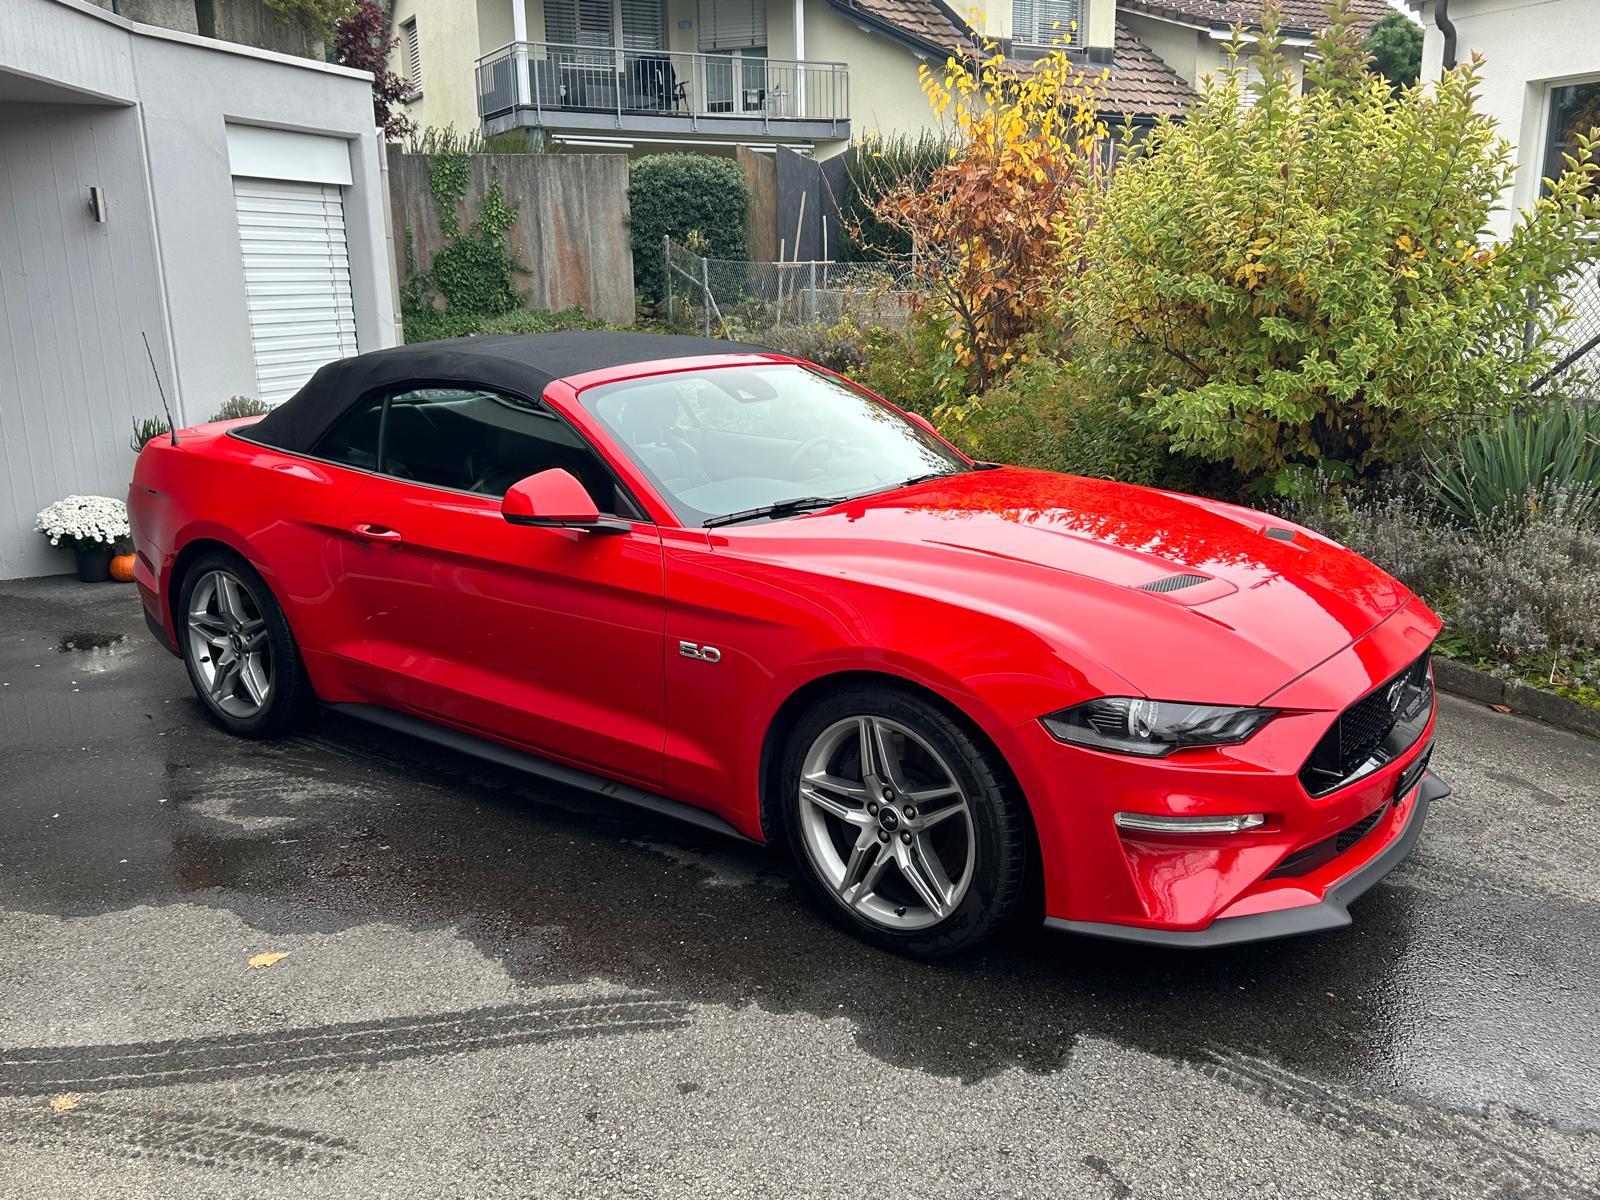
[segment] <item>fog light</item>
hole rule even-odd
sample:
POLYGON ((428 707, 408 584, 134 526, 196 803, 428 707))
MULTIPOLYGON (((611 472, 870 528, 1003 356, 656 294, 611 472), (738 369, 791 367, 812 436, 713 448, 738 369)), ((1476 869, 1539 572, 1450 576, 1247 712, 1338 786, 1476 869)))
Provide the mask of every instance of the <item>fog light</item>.
POLYGON ((1208 816, 1174 816, 1119 812, 1113 818, 1118 828, 1146 832, 1192 834, 1224 834, 1241 832, 1264 825, 1266 821, 1265 814, 1251 814, 1208 816))

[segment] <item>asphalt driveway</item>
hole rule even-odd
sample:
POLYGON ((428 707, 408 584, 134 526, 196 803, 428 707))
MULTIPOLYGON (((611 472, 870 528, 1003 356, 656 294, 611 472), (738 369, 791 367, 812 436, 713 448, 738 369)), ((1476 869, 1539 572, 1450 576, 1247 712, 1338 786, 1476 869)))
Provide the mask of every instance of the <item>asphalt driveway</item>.
POLYGON ((0 585, 0 1197, 608 1196, 612 1195, 1582 1197, 1600 1192, 1600 743, 1445 697, 1435 762, 1457 793, 1436 806, 1414 858, 1355 907, 1356 926, 1333 935, 1215 952, 1156 952, 1036 933, 957 963, 923 966, 865 948, 815 913, 783 860, 329 717, 315 734, 272 745, 229 740, 204 720, 179 664, 149 641, 131 588, 50 581, 0 585))

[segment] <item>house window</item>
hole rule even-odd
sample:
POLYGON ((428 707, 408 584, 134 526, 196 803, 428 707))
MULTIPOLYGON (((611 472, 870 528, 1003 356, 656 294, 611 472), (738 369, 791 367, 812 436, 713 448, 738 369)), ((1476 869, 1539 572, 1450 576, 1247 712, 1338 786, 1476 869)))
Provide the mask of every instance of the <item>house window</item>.
MULTIPOLYGON (((1564 156, 1576 152, 1576 137, 1600 129, 1600 80, 1577 84, 1554 86, 1550 89, 1549 117, 1542 174, 1543 180, 1550 180, 1562 174, 1566 168, 1564 156)), ((1541 190, 1548 190, 1547 185, 1541 184, 1541 190)))
POLYGON ((1019 44, 1038 46, 1082 46, 1086 31, 1084 24, 1085 0, 1012 0, 1012 39, 1019 44))
POLYGON ((699 49, 704 52, 732 50, 751 50, 765 47, 768 41, 765 0, 699 0, 699 49))
POLYGON ((621 29, 621 47, 630 50, 654 51, 664 48, 665 13, 663 0, 547 0, 545 7, 545 29, 548 40, 555 44, 614 48, 618 46, 616 31, 621 29))
POLYGON ((422 90, 422 64, 417 24, 414 18, 404 22, 401 26, 402 39, 405 47, 405 59, 406 79, 410 86, 413 95, 419 95, 422 90))

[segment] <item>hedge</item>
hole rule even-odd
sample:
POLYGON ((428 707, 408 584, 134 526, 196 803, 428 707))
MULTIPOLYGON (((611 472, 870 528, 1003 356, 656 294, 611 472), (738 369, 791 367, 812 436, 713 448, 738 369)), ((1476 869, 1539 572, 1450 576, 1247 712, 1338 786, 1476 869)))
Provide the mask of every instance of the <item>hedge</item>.
POLYGON ((665 288, 663 237, 685 242, 693 233, 704 246, 699 252, 713 258, 744 259, 747 255, 746 219, 749 191, 741 169, 734 160, 694 154, 663 154, 641 157, 631 165, 629 189, 631 240, 636 288, 652 301, 663 297, 665 288))

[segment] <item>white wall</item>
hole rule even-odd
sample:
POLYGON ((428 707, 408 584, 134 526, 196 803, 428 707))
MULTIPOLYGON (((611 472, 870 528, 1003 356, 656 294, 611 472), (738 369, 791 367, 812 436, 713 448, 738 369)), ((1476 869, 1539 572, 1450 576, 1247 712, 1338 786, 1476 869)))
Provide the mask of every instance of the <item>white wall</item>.
POLYGON ((71 561, 33 532, 33 515, 48 503, 74 492, 124 496, 133 461, 129 441, 133 420, 163 411, 140 332, 148 334, 157 363, 170 362, 157 277, 153 222, 145 191, 137 112, 132 107, 0 103, 0 163, 4 163, 7 186, 0 188, 0 475, 0 579, 66 570, 71 561), (87 185, 103 187, 110 202, 108 223, 95 223, 87 206, 87 185))
POLYGON ((349 149, 353 182, 343 192, 359 346, 363 351, 394 344, 393 277, 368 77, 358 72, 132 24, 74 0, 4 0, 0 7, 0 406, 0 578, 68 570, 71 561, 31 531, 34 512, 73 491, 124 496, 131 468, 130 419, 162 412, 140 334, 147 334, 180 423, 204 420, 230 395, 256 393, 256 383, 227 144, 228 123, 257 124, 327 135, 349 149), (87 209, 89 186, 105 188, 110 220, 97 224, 87 209))
MULTIPOLYGON (((1491 219, 1490 232, 1498 238, 1510 233, 1515 210, 1535 202, 1540 190, 1549 85, 1600 78, 1600 0, 1451 0, 1450 16, 1457 29, 1457 61, 1468 62, 1475 50, 1485 57, 1479 107, 1495 119, 1501 135, 1517 146, 1517 169, 1514 182, 1502 198, 1504 208, 1491 219)), ((1429 0, 1423 11, 1425 33, 1422 70, 1423 78, 1437 79, 1441 68, 1443 40, 1429 0)))

